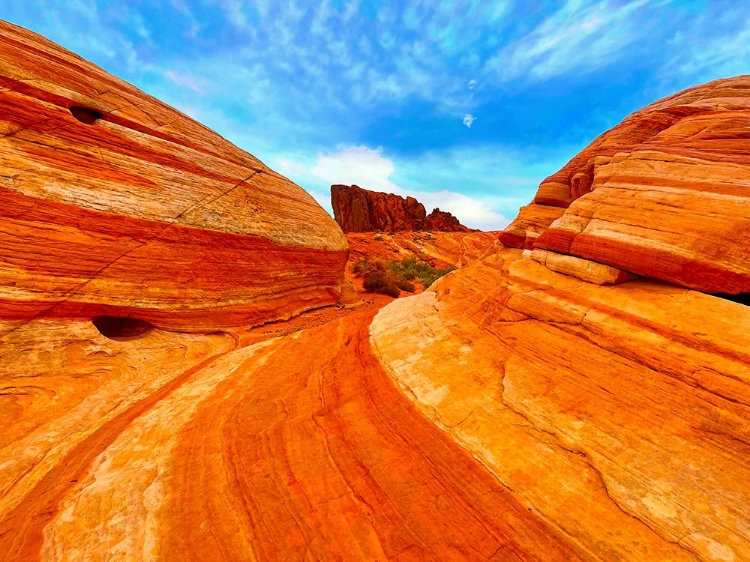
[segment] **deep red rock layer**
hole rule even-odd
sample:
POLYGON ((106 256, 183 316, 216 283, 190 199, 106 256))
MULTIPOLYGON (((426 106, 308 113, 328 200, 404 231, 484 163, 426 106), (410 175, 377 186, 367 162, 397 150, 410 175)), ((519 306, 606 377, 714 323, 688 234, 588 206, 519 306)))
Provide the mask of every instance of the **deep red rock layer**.
POLYGON ((308 308, 337 302, 346 255, 346 240, 336 225, 306 192, 201 125, 45 39, 6 23, 0 23, 0 188, 0 316, 25 321, 40 315, 84 317, 99 314, 134 316, 165 327, 192 330, 256 323, 288 316, 308 308))
POLYGON ((411 196, 404 198, 397 195, 364 190, 358 186, 333 185, 330 190, 335 219, 344 232, 393 232, 431 230, 440 231, 467 232, 471 230, 461 224, 451 213, 442 211, 437 207, 427 216, 424 206, 411 196))

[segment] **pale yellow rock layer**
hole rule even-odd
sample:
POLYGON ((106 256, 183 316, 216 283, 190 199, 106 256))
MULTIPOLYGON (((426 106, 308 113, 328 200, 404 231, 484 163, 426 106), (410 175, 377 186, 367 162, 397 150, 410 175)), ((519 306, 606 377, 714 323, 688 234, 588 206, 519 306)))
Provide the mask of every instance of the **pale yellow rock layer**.
POLYGON ((550 270, 577 278, 587 282, 599 285, 612 285, 635 279, 637 276, 628 272, 613 267, 576 257, 538 249, 534 249, 531 253, 530 257, 550 270))

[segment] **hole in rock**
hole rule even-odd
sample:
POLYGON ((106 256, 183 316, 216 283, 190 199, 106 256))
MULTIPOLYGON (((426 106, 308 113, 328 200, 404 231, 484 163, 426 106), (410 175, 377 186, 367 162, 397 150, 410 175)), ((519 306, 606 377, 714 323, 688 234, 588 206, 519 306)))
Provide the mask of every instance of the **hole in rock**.
POLYGON ((726 300, 727 300, 748 306, 750 306, 750 293, 728 294, 721 293, 717 293, 712 295, 726 300))
POLYGON ((125 317, 103 316, 93 318, 92 323, 102 335, 110 339, 120 341, 125 341, 139 338, 151 331, 153 328, 151 324, 145 321, 125 317))
POLYGON ((99 119, 103 116, 103 114, 93 109, 79 106, 74 106, 69 108, 72 115, 79 121, 85 124, 91 125, 95 123, 99 119))

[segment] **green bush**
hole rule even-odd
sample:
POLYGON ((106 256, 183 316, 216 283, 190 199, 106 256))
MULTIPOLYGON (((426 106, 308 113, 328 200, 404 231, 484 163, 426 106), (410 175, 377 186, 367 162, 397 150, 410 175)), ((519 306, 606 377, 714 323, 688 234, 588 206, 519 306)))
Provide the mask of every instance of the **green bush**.
POLYGON ((399 289, 411 293, 413 293, 416 289, 415 285, 410 281, 401 276, 398 276, 395 281, 399 289))
POLYGON ((399 288, 391 278, 383 271, 373 270, 366 274, 364 278, 363 284, 365 291, 375 293, 385 294, 397 298, 400 294, 399 288))
POLYGON ((393 261, 389 262, 388 267, 389 272, 395 277, 399 276, 409 281, 416 280, 422 283, 425 288, 429 287, 434 281, 453 270, 455 268, 437 269, 425 261, 421 261, 418 257, 410 257, 404 259, 400 262, 393 261))
POLYGON ((412 281, 419 281, 426 289, 436 280, 455 268, 436 269, 421 257, 414 256, 402 259, 400 262, 393 260, 386 265, 382 260, 369 260, 364 257, 353 264, 352 271, 357 277, 364 278, 363 284, 365 291, 390 295, 395 297, 399 297, 399 289, 408 292, 412 293, 417 289, 412 281))
POLYGON ((376 270, 385 272, 386 268, 385 264, 379 260, 375 260, 371 261, 366 258, 362 258, 353 264, 352 269, 353 273, 358 277, 363 277, 368 273, 376 270))

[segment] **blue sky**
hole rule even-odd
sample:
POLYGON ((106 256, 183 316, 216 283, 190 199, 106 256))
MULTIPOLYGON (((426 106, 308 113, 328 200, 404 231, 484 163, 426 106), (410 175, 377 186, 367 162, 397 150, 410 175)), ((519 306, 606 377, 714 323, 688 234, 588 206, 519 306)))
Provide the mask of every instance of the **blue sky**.
POLYGON ((41 33, 207 125, 308 190, 330 211, 329 186, 333 183, 356 183, 366 188, 416 196, 428 206, 453 211, 466 225, 486 229, 503 227, 531 199, 539 182, 562 166, 597 135, 621 121, 629 113, 672 92, 717 78, 750 73, 750 1, 650 0, 594 1, 412 1, 160 0, 2 0, 0 18, 41 33))

